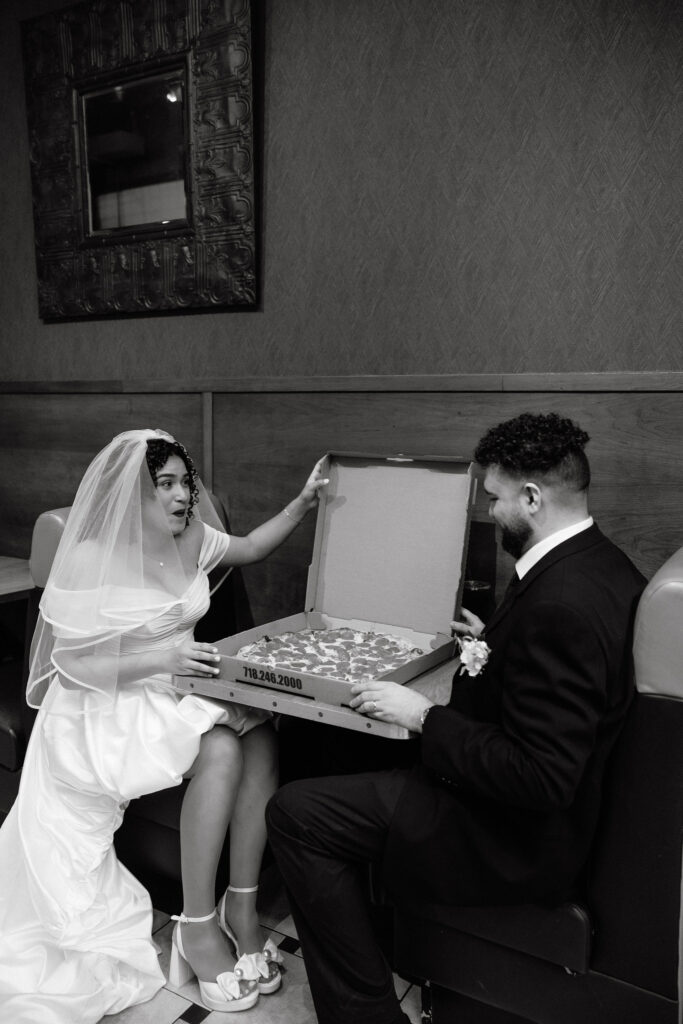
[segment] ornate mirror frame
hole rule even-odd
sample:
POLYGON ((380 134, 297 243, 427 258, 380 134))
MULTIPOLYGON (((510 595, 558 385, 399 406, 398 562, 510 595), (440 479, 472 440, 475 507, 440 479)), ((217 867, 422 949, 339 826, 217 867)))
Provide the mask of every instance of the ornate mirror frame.
POLYGON ((22 23, 23 35, 40 316, 47 321, 253 306, 257 300, 251 0, 90 0, 22 23), (179 67, 185 70, 187 87, 185 181, 188 205, 187 223, 155 224, 91 233, 83 118, 84 94, 179 67))

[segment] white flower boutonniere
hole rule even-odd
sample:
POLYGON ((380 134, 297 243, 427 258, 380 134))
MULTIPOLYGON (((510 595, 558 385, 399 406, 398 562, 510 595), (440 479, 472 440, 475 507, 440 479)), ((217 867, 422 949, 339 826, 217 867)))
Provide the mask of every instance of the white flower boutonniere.
POLYGON ((457 637, 460 650, 460 674, 466 672, 469 676, 473 677, 479 674, 487 663, 490 652, 489 646, 483 641, 470 636, 457 637))

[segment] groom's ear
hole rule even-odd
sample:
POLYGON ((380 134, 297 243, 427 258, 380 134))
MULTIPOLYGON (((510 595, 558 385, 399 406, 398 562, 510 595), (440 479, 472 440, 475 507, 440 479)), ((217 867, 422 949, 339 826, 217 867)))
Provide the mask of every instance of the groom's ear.
POLYGON ((534 482, 528 481, 523 486, 523 502, 528 512, 532 514, 536 513, 540 509, 542 502, 542 492, 540 487, 534 482))

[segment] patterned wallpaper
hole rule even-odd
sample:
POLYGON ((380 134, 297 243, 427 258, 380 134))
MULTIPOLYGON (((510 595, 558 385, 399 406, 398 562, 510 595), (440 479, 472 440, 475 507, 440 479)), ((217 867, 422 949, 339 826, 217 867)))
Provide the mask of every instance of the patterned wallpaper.
POLYGON ((5 0, 0 18, 0 86, 9 100, 0 107, 4 132, 14 140, 0 155, 0 192, 12 256, 0 282, 4 327, 0 325, 4 379, 121 378, 314 374, 683 370, 682 232, 683 194, 683 4, 678 0, 264 0, 263 217, 261 307, 255 312, 43 326, 37 316, 18 19, 66 4, 48 0, 5 0))

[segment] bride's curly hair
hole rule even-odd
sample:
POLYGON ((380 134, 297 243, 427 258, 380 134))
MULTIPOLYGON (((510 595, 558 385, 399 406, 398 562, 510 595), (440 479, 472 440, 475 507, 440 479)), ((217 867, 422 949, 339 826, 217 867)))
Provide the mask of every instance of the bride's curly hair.
POLYGON ((193 462, 186 448, 178 441, 168 441, 162 438, 147 440, 146 462, 153 481, 156 487, 158 474, 171 456, 176 455, 182 460, 187 470, 189 481, 190 498, 187 515, 189 520, 193 515, 193 508, 199 500, 199 494, 197 484, 198 475, 193 462))
POLYGON ((513 477, 524 477, 538 474, 555 480, 574 490, 582 491, 588 488, 590 481, 590 467, 583 449, 590 439, 588 434, 569 419, 560 417, 557 413, 541 414, 524 413, 490 429, 479 442, 474 453, 474 459, 481 467, 497 466, 513 477))

